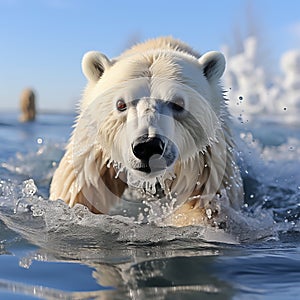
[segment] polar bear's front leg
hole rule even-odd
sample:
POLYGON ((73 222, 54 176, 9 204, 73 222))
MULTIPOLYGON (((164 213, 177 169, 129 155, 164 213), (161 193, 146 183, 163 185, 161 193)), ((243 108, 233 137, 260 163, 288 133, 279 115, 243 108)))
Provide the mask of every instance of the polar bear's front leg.
POLYGON ((50 189, 50 199, 53 200, 62 199, 71 207, 78 203, 87 206, 92 213, 108 213, 111 207, 113 207, 119 200, 127 186, 126 183, 119 178, 116 178, 116 170, 112 167, 108 168, 107 163, 103 164, 99 161, 103 158, 99 155, 96 161, 92 164, 93 166, 102 165, 102 167, 99 171, 91 170, 85 170, 83 169, 77 170, 74 165, 72 152, 68 149, 54 174, 50 189), (85 180, 92 175, 94 179, 92 182, 85 180), (90 174, 84 174, 86 173, 92 173, 90 174))
POLYGON ((196 225, 207 225, 216 226, 218 225, 216 221, 221 212, 222 206, 227 204, 220 203, 223 201, 224 197, 218 194, 214 196, 199 196, 201 195, 191 197, 191 199, 187 201, 173 211, 168 217, 163 220, 165 225, 178 227, 196 225))

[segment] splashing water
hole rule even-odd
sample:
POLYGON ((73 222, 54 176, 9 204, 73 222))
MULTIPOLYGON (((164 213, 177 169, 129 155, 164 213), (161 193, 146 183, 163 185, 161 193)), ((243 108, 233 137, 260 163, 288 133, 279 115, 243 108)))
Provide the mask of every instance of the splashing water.
MULTIPOLYGON (((162 174, 158 176, 152 178, 148 177, 146 181, 144 178, 140 178, 135 174, 134 174, 119 162, 117 162, 111 159, 107 164, 107 168, 113 167, 116 172, 115 178, 119 178, 121 173, 124 173, 126 177, 126 183, 128 184, 129 188, 137 190, 139 194, 139 197, 148 196, 148 200, 152 198, 156 199, 155 195, 159 193, 160 190, 168 191, 168 187, 165 184, 166 180, 174 180, 176 177, 172 170, 167 170, 162 174), (158 188, 159 185, 159 189, 158 188)), ((135 197, 131 197, 132 199, 135 197)))
MULTIPOLYGON (((231 209, 225 194, 222 201, 216 198, 215 202, 221 212, 217 222, 220 224, 227 223, 225 228, 208 228, 197 226, 185 229, 186 235, 189 230, 198 232, 197 237, 209 239, 217 235, 220 241, 229 239, 235 242, 253 241, 263 239, 276 238, 278 233, 283 230, 297 230, 299 226, 299 190, 300 175, 295 165, 299 160, 299 151, 300 147, 299 136, 291 130, 291 138, 280 138, 286 130, 273 126, 264 126, 265 133, 253 127, 251 131, 243 127, 236 127, 236 133, 238 144, 240 165, 245 185, 245 204, 241 212, 237 212, 231 209), (270 135, 268 129, 275 133, 270 135), (274 140, 270 140, 270 136, 274 136, 274 140)), ((41 217, 48 220, 48 224, 59 226, 72 230, 74 223, 84 230, 83 221, 74 217, 73 210, 68 208, 64 203, 47 201, 47 193, 50 179, 54 169, 62 154, 64 145, 42 143, 36 152, 30 152, 26 154, 18 154, 16 158, 12 158, 1 164, 2 172, 7 169, 11 178, 0 181, 0 193, 1 209, 6 211, 6 218, 15 218, 20 214, 27 213, 28 217, 27 229, 31 226, 28 222, 36 217, 41 217), (57 205, 58 209, 55 215, 52 213, 57 205), (27 178, 30 173, 35 176, 27 178)), ((153 179, 146 184, 130 174, 121 164, 112 161, 108 163, 117 170, 117 177, 122 173, 126 174, 131 185, 148 193, 141 193, 130 189, 124 197, 124 202, 112 212, 111 216, 99 216, 91 214, 84 208, 76 208, 77 212, 82 210, 82 214, 87 217, 86 226, 90 219, 91 225, 102 222, 103 227, 111 229, 122 221, 131 232, 124 240, 129 240, 133 243, 145 242, 146 235, 150 243, 156 241, 159 233, 173 231, 173 238, 182 239, 182 229, 174 228, 165 225, 162 221, 164 217, 168 215, 175 209, 176 195, 167 194, 168 201, 161 203, 155 196, 157 182, 164 188, 164 183, 161 177, 153 179), (132 201, 135 197, 141 201, 132 201), (138 233, 136 237, 132 232, 138 233), (146 234, 147 230, 152 234, 146 234), (155 235, 155 239, 150 238, 155 235)), ((54 228, 45 226, 44 232, 51 232, 54 228)), ((167 177, 173 180, 175 176, 170 172, 167 177)), ((169 240, 164 234, 159 240, 169 240)), ((206 210, 208 220, 212 211, 206 210)), ((14 224, 10 222, 12 229, 14 224)))
MULTIPOLYGON (((41 234, 46 235, 62 230, 63 234, 56 236, 57 240, 65 240, 70 231, 78 243, 82 238, 82 231, 89 231, 89 236, 98 236, 97 240, 106 241, 108 233, 115 242, 148 243, 165 242, 176 239, 178 240, 190 237, 194 239, 204 239, 208 241, 214 241, 234 243, 263 239, 276 238, 276 234, 271 213, 257 208, 255 212, 243 214, 232 209, 225 203, 228 201, 220 201, 218 196, 217 204, 220 214, 216 222, 221 223, 226 223, 225 229, 213 228, 198 225, 184 228, 177 228, 166 226, 163 221, 164 216, 167 217, 174 208, 176 198, 166 204, 158 201, 149 200, 142 200, 143 208, 142 213, 134 218, 118 215, 107 216, 103 215, 95 215, 89 212, 87 208, 79 205, 71 209, 64 203, 60 201, 49 201, 37 196, 37 188, 33 180, 29 178, 20 185, 16 185, 10 182, 1 181, 1 201, 4 209, 0 214, 1 219, 10 227, 23 234, 28 238, 33 239, 27 232, 31 234, 38 221, 44 230, 38 234, 34 232, 35 238, 41 234), (26 222, 23 222, 26 214, 26 222), (20 226, 21 219, 23 220, 20 226)), ((127 202, 126 211, 130 211, 130 202, 127 202)), ((40 232, 41 227, 38 226, 40 232)))

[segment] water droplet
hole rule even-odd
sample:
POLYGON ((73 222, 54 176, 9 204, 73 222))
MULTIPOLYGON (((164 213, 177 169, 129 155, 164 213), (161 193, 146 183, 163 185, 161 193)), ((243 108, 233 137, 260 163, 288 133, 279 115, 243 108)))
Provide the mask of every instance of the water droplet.
POLYGON ((38 144, 42 144, 43 143, 43 139, 41 138, 37 138, 37 142, 38 144))
POLYGON ((23 184, 22 193, 24 197, 30 197, 34 195, 37 191, 37 188, 33 180, 34 179, 30 179, 23 182, 23 184))
POLYGON ((206 214, 209 220, 210 219, 212 218, 212 210, 210 209, 206 209, 206 214))

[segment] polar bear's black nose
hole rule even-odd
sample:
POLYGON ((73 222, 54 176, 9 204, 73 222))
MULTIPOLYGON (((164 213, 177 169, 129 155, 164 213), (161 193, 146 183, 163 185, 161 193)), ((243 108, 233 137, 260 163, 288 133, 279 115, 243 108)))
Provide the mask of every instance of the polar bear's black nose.
POLYGON ((163 141, 159 138, 158 137, 148 138, 140 137, 142 138, 138 138, 132 146, 132 150, 135 156, 140 160, 148 162, 151 157, 156 154, 161 156, 163 154, 164 148, 165 146, 163 141))

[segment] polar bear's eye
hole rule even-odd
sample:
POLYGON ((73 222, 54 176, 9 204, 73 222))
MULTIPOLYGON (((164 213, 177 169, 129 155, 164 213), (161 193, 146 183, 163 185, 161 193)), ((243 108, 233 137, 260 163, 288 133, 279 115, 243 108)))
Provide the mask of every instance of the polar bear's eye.
POLYGON ((183 98, 179 96, 177 97, 176 97, 171 101, 169 103, 169 107, 170 105, 171 109, 177 112, 182 112, 184 109, 185 103, 183 98))
POLYGON ((127 109, 127 105, 125 101, 123 99, 119 99, 116 103, 116 106, 117 110, 121 111, 125 111, 127 109))

